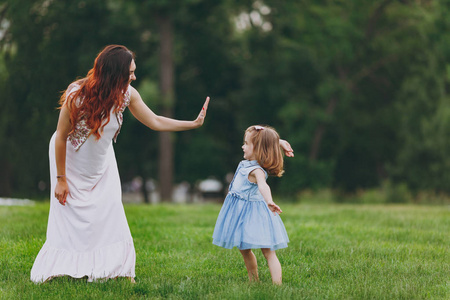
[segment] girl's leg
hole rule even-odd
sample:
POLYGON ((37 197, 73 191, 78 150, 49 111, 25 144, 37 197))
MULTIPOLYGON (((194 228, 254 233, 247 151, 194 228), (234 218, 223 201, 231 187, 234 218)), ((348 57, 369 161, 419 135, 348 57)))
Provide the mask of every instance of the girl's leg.
POLYGON ((281 285, 282 281, 282 272, 281 265, 276 255, 275 251, 273 251, 268 248, 261 248, 262 252, 266 259, 267 260, 272 279, 273 284, 281 285))
POLYGON ((257 263, 256 257, 250 248, 245 250, 240 250, 240 251, 242 255, 248 272, 249 280, 252 281, 257 281, 260 279, 258 278, 257 263))

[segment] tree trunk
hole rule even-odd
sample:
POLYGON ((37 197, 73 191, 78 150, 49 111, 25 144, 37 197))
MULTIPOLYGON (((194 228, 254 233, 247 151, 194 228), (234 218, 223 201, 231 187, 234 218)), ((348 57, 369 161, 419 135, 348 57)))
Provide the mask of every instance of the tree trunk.
MULTIPOLYGON (((158 16, 157 21, 160 38, 160 47, 159 51, 160 61, 160 80, 161 110, 160 114, 167 117, 173 117, 174 97, 174 74, 173 51, 173 32, 172 23, 169 17, 165 16, 158 16)), ((161 201, 171 201, 173 180, 173 162, 174 158, 173 151, 173 140, 171 132, 160 132, 159 137, 159 186, 161 201)))

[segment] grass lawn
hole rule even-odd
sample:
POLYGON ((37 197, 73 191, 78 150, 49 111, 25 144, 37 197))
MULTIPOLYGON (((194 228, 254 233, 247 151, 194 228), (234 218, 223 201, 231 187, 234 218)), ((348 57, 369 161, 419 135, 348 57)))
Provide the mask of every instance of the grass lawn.
POLYGON ((134 285, 123 279, 91 283, 64 277, 39 285, 33 284, 29 279, 29 273, 35 258, 45 239, 49 204, 45 203, 24 207, 0 207, 0 299, 156 299, 160 298, 181 299, 450 299, 450 206, 374 205, 304 205, 281 204, 283 211, 282 217, 291 241, 288 248, 277 251, 283 270, 283 286, 273 286, 265 260, 259 250, 255 251, 259 264, 260 282, 249 284, 243 261, 238 249, 228 250, 212 245, 211 238, 216 218, 221 205, 126 205, 125 207, 137 254, 136 281, 134 285))

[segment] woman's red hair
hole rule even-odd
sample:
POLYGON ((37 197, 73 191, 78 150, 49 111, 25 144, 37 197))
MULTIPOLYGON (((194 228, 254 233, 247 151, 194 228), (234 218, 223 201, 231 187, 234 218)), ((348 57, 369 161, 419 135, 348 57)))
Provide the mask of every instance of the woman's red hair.
POLYGON ((129 86, 130 66, 132 61, 135 57, 133 53, 125 47, 120 45, 109 45, 102 50, 98 55, 95 60, 93 68, 89 71, 86 77, 76 81, 69 86, 61 97, 60 102, 61 107, 67 105, 70 112, 70 120, 72 128, 71 133, 73 133, 75 126, 80 119, 85 118, 88 127, 98 140, 99 139, 104 127, 110 120, 110 113, 112 109, 116 112, 120 109, 124 101, 124 94, 129 86), (79 90, 71 91, 74 86, 79 86, 79 90))
POLYGON ((257 126, 251 126, 247 129, 245 133, 249 138, 253 146, 253 153, 259 165, 265 169, 269 175, 281 177, 284 172, 283 167, 284 166, 283 157, 279 142, 280 138, 278 134, 275 129, 269 126, 255 125, 257 126))

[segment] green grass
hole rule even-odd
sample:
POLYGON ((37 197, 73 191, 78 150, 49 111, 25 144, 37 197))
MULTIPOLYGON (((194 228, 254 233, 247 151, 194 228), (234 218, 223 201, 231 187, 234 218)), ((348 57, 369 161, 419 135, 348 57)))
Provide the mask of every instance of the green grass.
POLYGON ((227 250, 211 244, 211 237, 220 205, 126 205, 125 207, 137 254, 136 277, 137 284, 133 285, 124 279, 112 280, 102 283, 90 283, 65 277, 40 285, 33 284, 29 279, 29 272, 36 256, 45 239, 49 203, 43 203, 30 207, 0 207, 0 299, 7 299, 193 299, 450 299, 450 206, 376 205, 304 205, 284 204, 282 217, 291 241, 288 248, 277 251, 283 270, 283 286, 272 286, 267 265, 260 251, 255 251, 259 262, 260 282, 249 284, 243 261, 237 249, 227 250))

